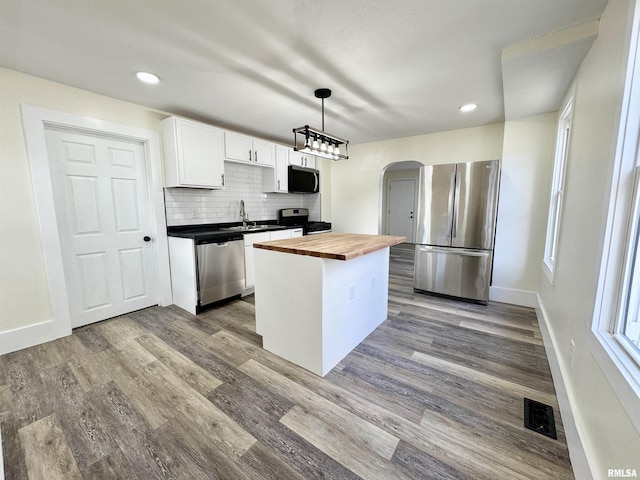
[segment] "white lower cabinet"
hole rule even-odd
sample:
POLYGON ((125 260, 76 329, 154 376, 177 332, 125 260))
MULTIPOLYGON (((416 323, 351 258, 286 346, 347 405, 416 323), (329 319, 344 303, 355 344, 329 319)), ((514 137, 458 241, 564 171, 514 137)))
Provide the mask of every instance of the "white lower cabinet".
POLYGON ((168 237, 169 252, 171 269, 170 270, 172 289, 173 304, 195 315, 198 301, 197 282, 197 273, 195 257, 195 243, 193 239, 176 237, 168 237))
POLYGON ((244 234, 245 256, 245 288, 249 288, 253 287, 255 283, 254 270, 254 251, 253 244, 270 240, 269 232, 258 232, 260 233, 244 234))
POLYGON ((269 240, 276 240, 287 239, 292 237, 292 231, 288 229, 286 230, 281 230, 269 232, 270 237, 269 240))
POLYGON ((302 228, 296 228, 294 229, 279 230, 268 232, 263 232, 248 234, 244 234, 245 254, 245 284, 246 290, 255 286, 254 251, 253 244, 271 240, 276 240, 285 239, 302 236, 303 233, 302 228))

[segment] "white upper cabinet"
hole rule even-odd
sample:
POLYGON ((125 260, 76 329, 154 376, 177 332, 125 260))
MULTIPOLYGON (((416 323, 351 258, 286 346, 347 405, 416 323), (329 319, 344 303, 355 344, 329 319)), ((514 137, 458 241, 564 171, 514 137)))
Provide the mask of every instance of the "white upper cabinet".
POLYGON ((262 166, 274 167, 275 161, 275 144, 267 141, 254 138, 233 132, 226 131, 224 135, 225 139, 225 159, 233 161, 256 164, 262 166))
POLYGON ((309 154, 296 151, 291 149, 289 156, 289 164, 299 166, 310 168, 315 168, 316 161, 314 156, 309 154))
POLYGON ((169 117, 161 122, 163 150, 164 151, 165 183, 167 187, 184 187, 218 189, 224 188, 224 131, 208 125, 176 117, 169 117))
POLYGON ((288 174, 289 154, 291 149, 280 145, 275 145, 275 169, 263 169, 263 192, 269 192, 288 193, 288 174))

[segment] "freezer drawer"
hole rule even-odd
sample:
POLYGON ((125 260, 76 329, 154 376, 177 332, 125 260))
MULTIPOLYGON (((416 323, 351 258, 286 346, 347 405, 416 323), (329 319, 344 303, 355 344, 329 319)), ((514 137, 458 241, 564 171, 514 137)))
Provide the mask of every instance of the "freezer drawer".
POLYGON ((492 251, 486 250, 474 250, 416 245, 415 258, 414 289, 422 291, 476 300, 484 302, 488 302, 492 263, 492 251))

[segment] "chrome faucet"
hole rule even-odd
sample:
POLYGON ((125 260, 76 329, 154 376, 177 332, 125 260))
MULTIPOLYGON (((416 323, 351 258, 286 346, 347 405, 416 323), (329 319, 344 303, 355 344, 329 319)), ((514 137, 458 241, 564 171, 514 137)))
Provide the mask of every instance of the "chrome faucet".
POLYGON ((242 226, 246 228, 248 217, 248 215, 245 209, 245 205, 243 200, 240 200, 240 214, 242 221, 242 226))

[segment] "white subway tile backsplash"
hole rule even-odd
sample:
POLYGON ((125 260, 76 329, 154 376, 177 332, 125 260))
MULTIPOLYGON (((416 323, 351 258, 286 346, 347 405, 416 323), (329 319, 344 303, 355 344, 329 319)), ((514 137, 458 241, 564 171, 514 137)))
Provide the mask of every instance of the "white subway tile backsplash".
POLYGON ((225 163, 225 190, 213 190, 178 188, 165 188, 165 201, 167 225, 171 226, 210 223, 235 222, 241 220, 239 212, 240 200, 244 200, 246 210, 251 221, 276 219, 278 209, 294 207, 302 207, 310 209, 310 220, 321 220, 320 203, 320 194, 310 195, 272 193, 266 194, 262 192, 262 168, 254 166, 231 163, 225 163))

